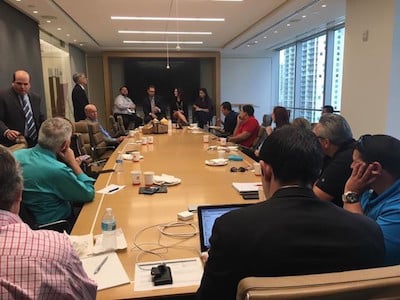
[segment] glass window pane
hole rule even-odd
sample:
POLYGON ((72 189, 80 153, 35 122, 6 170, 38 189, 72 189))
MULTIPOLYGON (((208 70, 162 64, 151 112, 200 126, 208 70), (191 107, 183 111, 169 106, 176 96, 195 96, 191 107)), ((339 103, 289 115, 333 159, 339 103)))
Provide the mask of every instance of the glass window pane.
POLYGON ((334 41, 333 50, 334 48, 333 56, 332 85, 331 100, 331 104, 335 110, 340 111, 341 109, 341 99, 342 81, 342 77, 344 47, 344 43, 345 31, 344 27, 334 31, 334 41))
POLYGON ((279 61, 279 94, 278 105, 283 106, 287 108, 291 108, 294 107, 294 102, 295 80, 295 64, 296 46, 294 45, 287 48, 280 50, 279 61))
POLYGON ((310 110, 305 117, 312 122, 316 119, 316 114, 312 109, 319 109, 323 106, 324 98, 325 67, 326 47, 326 35, 321 35, 321 36, 302 42, 301 54, 300 91, 299 103, 296 103, 296 108, 310 110))

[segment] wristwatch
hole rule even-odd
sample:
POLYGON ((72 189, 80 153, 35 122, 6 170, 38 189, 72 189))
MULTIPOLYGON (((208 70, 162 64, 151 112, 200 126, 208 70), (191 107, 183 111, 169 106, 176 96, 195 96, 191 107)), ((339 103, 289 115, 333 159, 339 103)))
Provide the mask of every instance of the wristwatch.
POLYGON ((359 196, 359 194, 355 192, 349 191, 347 192, 346 192, 342 195, 342 199, 344 203, 358 203, 360 201, 359 196))

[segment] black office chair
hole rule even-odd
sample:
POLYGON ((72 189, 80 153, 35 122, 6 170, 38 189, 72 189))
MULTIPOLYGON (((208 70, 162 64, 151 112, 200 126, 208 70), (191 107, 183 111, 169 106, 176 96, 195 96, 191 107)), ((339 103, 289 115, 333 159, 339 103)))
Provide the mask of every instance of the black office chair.
POLYGON ((61 220, 45 224, 39 225, 36 221, 33 215, 29 209, 27 208, 25 204, 21 202, 20 207, 19 215, 20 217, 25 223, 29 225, 31 229, 35 230, 39 230, 43 229, 56 231, 62 233, 65 231, 70 234, 72 228, 67 220, 61 220))

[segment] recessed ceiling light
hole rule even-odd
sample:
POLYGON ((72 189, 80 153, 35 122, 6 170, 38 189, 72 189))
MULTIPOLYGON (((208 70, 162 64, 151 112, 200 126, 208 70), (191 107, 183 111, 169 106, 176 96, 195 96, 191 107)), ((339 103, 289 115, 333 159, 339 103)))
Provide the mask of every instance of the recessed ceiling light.
POLYGON ((83 46, 83 43, 78 44, 81 46, 83 46))
POLYGON ((51 23, 51 20, 46 20, 46 23, 51 23))
POLYGON ((324 8, 328 6, 326 4, 322 4, 322 5, 320 6, 324 8))
POLYGON ((265 39, 268 37, 266 36, 262 37, 265 39))
POLYGON ((38 11, 36 10, 33 11, 34 14, 38 14, 38 11))
POLYGON ((16 2, 21 2, 21 0, 16 0, 16 2))
POLYGON ((248 45, 247 43, 247 47, 250 47, 249 43, 248 45))
POLYGON ((256 40, 255 39, 254 44, 257 44, 258 42, 258 40, 256 40))
POLYGON ((286 26, 289 27, 292 25, 289 23, 288 22, 286 26))
POLYGON ((183 35, 210 35, 213 33, 211 32, 188 32, 170 31, 143 31, 125 30, 118 30, 118 33, 123 33, 142 34, 170 34, 174 35, 178 34, 183 35))
POLYGON ((75 39, 72 41, 77 42, 77 40, 75 39))
POLYGON ((112 21, 113 20, 130 20, 151 21, 195 21, 222 22, 226 20, 223 18, 188 18, 168 17, 138 17, 118 16, 111 16, 112 21))
POLYGON ((69 37, 70 35, 71 34, 67 33, 66 36, 69 37))
POLYGON ((306 15, 302 15, 302 18, 306 18, 307 16, 306 15))
POLYGON ((63 29, 59 27, 58 26, 57 30, 60 31, 63 29))
MULTIPOLYGON (((174 41, 151 41, 129 40, 124 40, 123 43, 128 44, 175 44, 178 42, 174 41)), ((201 41, 180 41, 179 44, 193 44, 191 45, 198 44, 203 44, 203 42, 201 41)))
POLYGON ((278 32, 278 30, 276 30, 275 29, 274 34, 277 34, 278 32))

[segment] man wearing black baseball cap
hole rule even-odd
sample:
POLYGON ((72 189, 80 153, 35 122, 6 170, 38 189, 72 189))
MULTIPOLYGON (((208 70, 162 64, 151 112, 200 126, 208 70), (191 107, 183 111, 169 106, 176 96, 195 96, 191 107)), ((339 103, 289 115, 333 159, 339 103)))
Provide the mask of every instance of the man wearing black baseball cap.
POLYGON ((353 154, 352 173, 346 183, 343 196, 344 208, 353 212, 363 214, 375 220, 381 228, 384 236, 386 252, 385 264, 389 265, 400 264, 400 141, 393 137, 386 135, 364 135, 358 140, 353 154))

